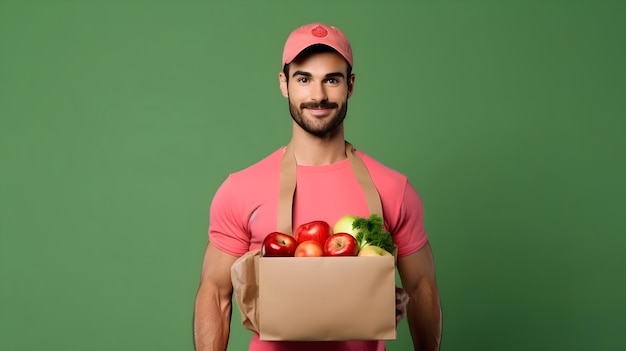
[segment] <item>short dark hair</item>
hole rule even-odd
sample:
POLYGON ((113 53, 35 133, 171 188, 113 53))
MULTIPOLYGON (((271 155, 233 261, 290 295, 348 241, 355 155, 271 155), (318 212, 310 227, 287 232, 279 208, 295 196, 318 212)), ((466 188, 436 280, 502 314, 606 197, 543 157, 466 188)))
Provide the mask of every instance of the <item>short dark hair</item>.
MULTIPOLYGON (((310 46, 302 51, 296 56, 292 62, 298 61, 303 58, 314 54, 327 53, 338 53, 337 51, 329 46, 322 44, 316 44, 311 46, 310 46)), ((283 69, 283 73, 287 79, 287 84, 289 79, 289 69, 290 63, 284 65, 283 69)), ((346 62, 348 67, 347 74, 347 78, 351 76, 352 72, 352 68, 346 59, 346 62)))

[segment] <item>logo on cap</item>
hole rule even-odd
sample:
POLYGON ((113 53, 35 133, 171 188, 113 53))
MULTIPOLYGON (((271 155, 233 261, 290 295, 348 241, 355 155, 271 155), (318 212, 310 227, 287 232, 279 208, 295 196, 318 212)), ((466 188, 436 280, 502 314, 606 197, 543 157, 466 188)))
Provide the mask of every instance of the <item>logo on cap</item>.
POLYGON ((328 31, 322 27, 321 26, 317 26, 311 30, 311 34, 314 36, 319 37, 325 37, 328 35, 328 31))

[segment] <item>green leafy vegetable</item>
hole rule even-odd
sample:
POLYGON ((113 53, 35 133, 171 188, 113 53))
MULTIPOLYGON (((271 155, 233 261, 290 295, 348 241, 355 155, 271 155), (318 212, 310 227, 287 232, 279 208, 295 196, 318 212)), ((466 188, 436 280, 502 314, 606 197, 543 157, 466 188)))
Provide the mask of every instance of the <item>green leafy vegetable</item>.
POLYGON ((395 250, 395 245, 389 232, 385 231, 383 221, 381 217, 373 213, 369 218, 358 217, 352 222, 353 229, 355 229, 357 233, 356 238, 360 249, 368 245, 378 246, 392 254, 395 250))

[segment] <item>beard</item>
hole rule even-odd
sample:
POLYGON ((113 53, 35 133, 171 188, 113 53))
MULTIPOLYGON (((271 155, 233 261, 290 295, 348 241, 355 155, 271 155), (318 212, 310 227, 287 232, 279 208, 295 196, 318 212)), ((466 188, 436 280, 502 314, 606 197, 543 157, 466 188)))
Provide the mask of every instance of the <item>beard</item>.
POLYGON ((348 103, 347 98, 344 103, 340 105, 336 103, 328 102, 318 103, 302 103, 299 108, 292 104, 289 98, 289 109, 293 120, 305 131, 317 137, 325 137, 333 134, 343 122, 347 113, 348 103), (340 107, 333 115, 322 119, 308 119, 304 118, 303 113, 305 108, 336 108, 340 107))

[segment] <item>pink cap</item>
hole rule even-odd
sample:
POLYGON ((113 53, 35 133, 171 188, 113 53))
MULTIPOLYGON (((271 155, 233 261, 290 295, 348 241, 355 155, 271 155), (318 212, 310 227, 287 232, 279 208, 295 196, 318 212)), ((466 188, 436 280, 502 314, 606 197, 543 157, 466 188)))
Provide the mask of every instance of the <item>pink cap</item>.
POLYGON ((285 43, 282 59, 282 64, 291 63, 300 52, 309 47, 316 44, 321 44, 329 46, 335 50, 345 58, 351 67, 353 66, 353 59, 351 47, 347 38, 338 28, 321 23, 311 23, 300 27, 291 32, 285 43))

